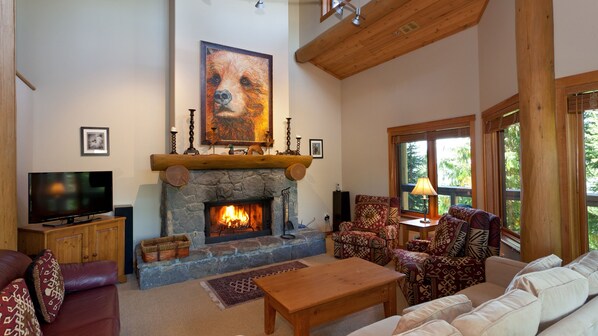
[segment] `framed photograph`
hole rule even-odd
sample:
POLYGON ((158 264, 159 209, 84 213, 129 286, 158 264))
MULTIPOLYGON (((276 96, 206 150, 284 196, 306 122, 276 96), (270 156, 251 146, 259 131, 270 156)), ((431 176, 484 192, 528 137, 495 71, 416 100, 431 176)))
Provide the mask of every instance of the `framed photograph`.
POLYGON ((310 155, 315 159, 322 159, 323 157, 323 140, 321 139, 311 139, 309 140, 310 150, 310 155))
POLYGON ((105 127, 80 127, 81 147, 81 156, 109 156, 109 128, 105 127))
POLYGON ((216 139, 215 144, 226 145, 245 145, 260 144, 266 141, 266 134, 273 134, 272 109, 273 102, 272 87, 272 56, 256 52, 200 41, 200 70, 201 144, 210 145, 210 140, 216 139))

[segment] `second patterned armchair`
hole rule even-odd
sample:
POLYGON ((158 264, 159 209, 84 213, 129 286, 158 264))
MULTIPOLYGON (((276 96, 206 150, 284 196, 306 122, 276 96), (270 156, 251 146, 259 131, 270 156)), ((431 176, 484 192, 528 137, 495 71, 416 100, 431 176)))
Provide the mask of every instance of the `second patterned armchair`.
POLYGON ((334 257, 341 258, 358 257, 381 265, 385 265, 392 259, 392 251, 398 246, 399 218, 400 220, 398 198, 394 197, 368 196, 366 195, 357 195, 355 199, 355 216, 352 222, 341 222, 338 232, 333 233, 332 238, 334 245, 334 257))
POLYGON ((442 216, 436 229, 433 241, 421 240, 412 240, 407 245, 406 250, 396 249, 393 253, 397 271, 406 274, 406 278, 401 284, 401 288, 409 305, 421 303, 441 297, 451 295, 462 289, 484 281, 485 273, 484 269, 486 257, 499 255, 500 243, 500 219, 496 216, 482 210, 457 206, 452 206, 447 214, 442 216))

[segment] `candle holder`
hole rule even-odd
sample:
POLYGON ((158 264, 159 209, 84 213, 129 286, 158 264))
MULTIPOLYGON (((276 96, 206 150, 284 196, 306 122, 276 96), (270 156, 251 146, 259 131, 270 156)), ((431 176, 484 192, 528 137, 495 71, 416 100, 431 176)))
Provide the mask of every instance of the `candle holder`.
POLYGON ((268 151, 268 155, 270 155, 270 150, 273 145, 274 141, 269 131, 266 131, 265 134, 265 146, 266 146, 268 151))
POLYGON ((295 155, 300 155, 300 146, 301 136, 296 136, 297 143, 297 147, 295 155))
POLYGON ((170 154, 178 154, 176 150, 176 135, 178 132, 176 131, 172 131, 172 130, 170 131, 171 135, 171 150, 170 154))
POLYGON ((297 137, 298 144, 297 145, 297 150, 292 150, 290 149, 291 141, 291 129, 290 124, 291 118, 287 116, 287 132, 286 143, 287 147, 285 151, 283 152, 279 152, 277 151, 276 155, 299 155, 299 149, 300 143, 299 145, 300 140, 300 136, 297 137))
POLYGON ((218 140, 217 132, 217 128, 215 127, 211 127, 211 130, 212 132, 209 138, 210 145, 214 155, 215 153, 215 145, 218 140))
POLYGON ((199 151, 198 150, 194 148, 193 144, 194 140, 194 115, 195 109, 189 109, 190 115, 189 136, 189 140, 190 144, 189 149, 185 150, 184 154, 189 155, 198 155, 199 151))

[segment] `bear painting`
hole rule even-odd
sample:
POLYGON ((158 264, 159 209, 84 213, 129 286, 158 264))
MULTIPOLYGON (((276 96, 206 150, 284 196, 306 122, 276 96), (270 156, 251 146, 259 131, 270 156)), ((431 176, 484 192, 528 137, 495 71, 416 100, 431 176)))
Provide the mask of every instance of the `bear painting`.
POLYGON ((249 145, 263 142, 267 133, 272 131, 272 113, 271 109, 272 97, 272 56, 218 45, 202 41, 202 72, 201 76, 202 86, 202 143, 207 143, 209 130, 215 127, 217 135, 217 144, 228 144, 249 145))

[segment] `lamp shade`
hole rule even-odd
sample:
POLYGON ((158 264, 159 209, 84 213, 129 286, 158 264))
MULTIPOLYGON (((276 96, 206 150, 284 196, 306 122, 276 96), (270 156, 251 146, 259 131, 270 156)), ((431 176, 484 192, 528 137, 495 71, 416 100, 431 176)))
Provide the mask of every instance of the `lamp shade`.
POLYGON ((411 194, 416 195, 426 195, 428 196, 433 195, 437 195, 436 191, 435 191, 430 182, 429 178, 425 177, 421 177, 423 178, 418 178, 416 185, 412 191, 411 194))

